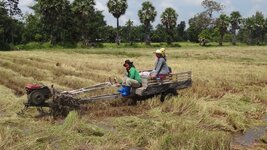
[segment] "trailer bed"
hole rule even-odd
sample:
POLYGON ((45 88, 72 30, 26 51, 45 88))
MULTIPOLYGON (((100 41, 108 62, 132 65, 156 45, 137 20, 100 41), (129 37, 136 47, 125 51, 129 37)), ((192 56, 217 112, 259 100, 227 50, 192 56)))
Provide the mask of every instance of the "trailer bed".
POLYGON ((144 96, 160 94, 165 92, 171 89, 174 90, 178 90, 187 88, 192 86, 192 72, 190 71, 186 72, 183 72, 179 73, 171 74, 164 79, 165 80, 158 81, 154 79, 149 79, 143 78, 142 81, 142 87, 136 89, 135 94, 139 96, 144 96))

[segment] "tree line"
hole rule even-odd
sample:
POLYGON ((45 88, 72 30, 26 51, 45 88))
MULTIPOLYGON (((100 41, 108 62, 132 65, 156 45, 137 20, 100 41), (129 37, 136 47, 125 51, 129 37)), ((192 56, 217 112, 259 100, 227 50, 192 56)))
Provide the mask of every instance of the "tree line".
POLYGON ((234 46, 238 42, 243 42, 249 45, 261 45, 266 43, 267 39, 266 35, 267 31, 267 20, 262 12, 258 12, 250 17, 244 18, 238 11, 234 11, 229 15, 222 13, 224 6, 213 0, 204 0, 202 4, 204 11, 197 14, 188 21, 188 28, 185 21, 177 22, 179 16, 174 8, 166 8, 162 14, 158 13, 153 5, 149 0, 142 3, 141 7, 137 12, 141 24, 136 26, 133 21, 129 19, 125 25, 120 25, 119 18, 126 13, 128 6, 127 0, 108 0, 107 5, 109 11, 117 21, 117 26, 115 28, 106 24, 105 18, 102 11, 95 9, 95 0, 74 0, 71 4, 69 0, 35 0, 35 5, 30 7, 35 13, 23 15, 18 6, 19 0, 0 0, 0 49, 8 49, 14 45, 25 44, 31 42, 38 42, 43 43, 48 42, 52 45, 73 45, 80 43, 84 46, 90 46, 105 42, 115 42, 119 45, 121 42, 133 45, 137 42, 145 42, 148 46, 152 42, 166 42, 171 45, 174 42, 186 41, 197 42, 204 46, 209 42, 217 42, 222 46, 224 41, 231 42, 234 46), (161 22, 153 28, 152 24, 158 14, 161 22))

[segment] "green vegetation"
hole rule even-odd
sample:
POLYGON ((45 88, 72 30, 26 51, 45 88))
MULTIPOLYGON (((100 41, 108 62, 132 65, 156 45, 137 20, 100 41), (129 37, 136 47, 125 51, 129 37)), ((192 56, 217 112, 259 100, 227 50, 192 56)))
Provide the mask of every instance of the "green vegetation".
MULTIPOLYGON (((266 114, 267 96, 267 46, 267 18, 259 11, 247 18, 243 18, 239 12, 235 11, 230 14, 222 14, 223 5, 213 0, 202 0, 203 11, 189 19, 187 29, 185 20, 177 24, 178 14, 174 8, 166 8, 160 17, 162 22, 154 27, 152 25, 157 15, 157 11, 152 2, 148 1, 143 2, 137 12, 141 26, 129 19, 125 25, 119 26, 119 18, 126 13, 128 6, 127 0, 108 0, 107 7, 109 11, 117 20, 117 28, 107 25, 103 13, 95 8, 96 0, 52 0, 48 1, 38 0, 31 8, 34 13, 23 15, 18 7, 19 0, 0 0, 0 50, 15 50, 7 52, 0 52, 0 149, 10 150, 19 149, 26 150, 45 149, 49 150, 60 149, 150 149, 154 150, 163 149, 184 149, 188 150, 203 149, 266 149, 267 134, 262 137, 250 147, 243 147, 233 140, 233 136, 244 132, 254 126, 267 126, 262 118, 266 114), (29 108, 23 116, 17 114, 23 107, 23 103, 27 98, 24 87, 28 83, 42 83, 46 85, 52 85, 59 90, 67 90, 79 88, 107 81, 111 77, 121 78, 125 71, 121 64, 127 59, 131 59, 139 70, 151 69, 154 65, 153 52, 159 47, 165 47, 167 51, 168 63, 174 72, 179 72, 191 70, 193 74, 193 84, 191 88, 179 91, 179 95, 163 103, 156 97, 140 102, 135 106, 127 106, 123 100, 116 100, 109 102, 100 102, 84 105, 79 112, 70 112, 66 118, 53 118, 49 116, 41 116, 35 108, 29 108), (244 45, 258 45, 249 47, 244 45)), ((118 89, 113 88, 81 96, 93 96, 105 93, 112 93, 118 89)))
POLYGON ((146 1, 142 3, 142 8, 138 11, 138 15, 141 23, 143 24, 145 32, 145 43, 148 45, 150 45, 151 39, 150 39, 151 23, 155 21, 155 17, 157 16, 157 12, 155 8, 151 2, 147 1, 146 1))
MULTIPOLYGON (((23 108, 23 103, 26 99, 24 85, 31 82, 42 83, 49 85, 53 84, 58 89, 67 90, 86 86, 105 81, 110 77, 121 77, 125 71, 121 65, 125 59, 131 59, 139 70, 151 69, 154 63, 153 54, 154 48, 125 48, 115 49, 111 48, 95 49, 54 49, 23 51, 0 52, 0 114, 1 118, 0 125, 0 149, 105 149, 128 149, 133 148, 156 149, 245 149, 232 143, 232 134, 241 133, 252 127, 265 124, 260 118, 266 113, 267 95, 267 82, 266 78, 267 52, 265 46, 245 47, 247 46, 237 47, 230 46, 224 47, 197 47, 193 45, 186 47, 187 43, 181 43, 182 48, 167 48, 168 62, 175 72, 193 70, 193 87, 179 92, 179 96, 163 103, 156 97, 139 103, 135 106, 128 106, 123 102, 119 100, 89 104, 82 107, 81 112, 71 112, 66 119, 54 119, 49 116, 38 116, 38 112, 32 107, 22 117, 15 114, 23 108)), ((265 137, 261 141, 250 149, 265 148, 264 141, 265 137)), ((93 94, 101 94, 102 92, 93 94)))
POLYGON ((127 0, 109 0, 107 4, 107 6, 109 10, 109 11, 117 20, 117 29, 116 38, 116 42, 119 46, 120 42, 119 27, 119 19, 121 15, 125 14, 126 10, 128 7, 127 0))
MULTIPOLYGON (((23 15, 18 7, 18 0, 4 0, 0 2, 0 50, 5 50, 16 49, 17 45, 22 49, 32 47, 41 48, 52 47, 56 48, 61 47, 69 47, 73 48, 77 47, 100 47, 105 43, 117 43, 119 48, 121 43, 129 47, 138 47, 138 43, 142 42, 147 43, 145 47, 149 47, 150 43, 165 43, 171 47, 175 47, 179 46, 171 43, 184 42, 188 41, 199 43, 204 47, 209 43, 217 43, 221 46, 226 42, 232 42, 233 46, 237 43, 246 43, 249 45, 265 45, 267 41, 266 35, 267 31, 267 19, 262 12, 258 11, 253 15, 247 18, 242 18, 242 16, 238 11, 234 11, 229 14, 221 14, 224 8, 222 4, 213 0, 203 0, 202 4, 203 10, 188 20, 188 29, 184 20, 177 24, 178 16, 177 11, 173 8, 168 8, 160 15, 161 23, 152 27, 152 24, 158 15, 157 11, 152 2, 146 1, 141 4, 139 10, 135 10, 139 18, 139 22, 134 22, 130 20, 123 25, 119 26, 119 18, 127 12, 128 5, 127 0, 109 0, 106 6, 111 14, 117 19, 117 28, 107 25, 103 13, 95 8, 96 4, 94 0, 74 0, 72 3, 67 0, 54 0, 50 1, 36 0, 33 6, 29 7, 33 10, 32 14, 23 15)), ((183 14, 179 14, 181 17, 183 14)))

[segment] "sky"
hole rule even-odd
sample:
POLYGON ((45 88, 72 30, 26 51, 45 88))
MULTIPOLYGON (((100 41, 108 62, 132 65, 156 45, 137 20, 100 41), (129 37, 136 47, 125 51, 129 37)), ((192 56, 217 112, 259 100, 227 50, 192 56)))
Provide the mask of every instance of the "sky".
MULTIPOLYGON (((175 9, 179 16, 178 18, 178 22, 184 21, 188 22, 188 20, 198 13, 203 11, 205 9, 201 5, 202 0, 150 0, 153 4, 157 11, 157 15, 154 23, 153 24, 154 26, 160 23, 160 15, 167 7, 171 7, 175 9)), ((223 13, 229 14, 233 11, 239 11, 243 17, 248 17, 253 15, 257 11, 261 11, 267 18, 267 0, 215 0, 219 2, 224 5, 223 13)), ((141 10, 141 4, 146 0, 128 0, 128 8, 123 16, 120 17, 120 25, 124 25, 128 19, 133 20, 135 25, 139 25, 140 23, 137 13, 140 8, 141 10)), ((95 0, 96 5, 96 9, 103 11, 104 17, 108 25, 116 26, 116 19, 108 12, 108 8, 106 6, 108 0, 95 0)), ((24 14, 29 13, 33 13, 31 9, 27 6, 31 6, 34 4, 34 0, 20 0, 19 6, 24 14)), ((72 1, 74 0, 69 0, 72 1)))

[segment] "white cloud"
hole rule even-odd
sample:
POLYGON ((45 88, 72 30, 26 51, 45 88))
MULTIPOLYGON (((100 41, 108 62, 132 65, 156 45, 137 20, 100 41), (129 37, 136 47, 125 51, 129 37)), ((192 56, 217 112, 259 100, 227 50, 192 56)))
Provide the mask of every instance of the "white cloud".
POLYGON ((19 6, 25 7, 26 6, 30 6, 34 4, 34 0, 20 0, 19 2, 19 6))
POLYGON ((102 11, 107 11, 107 7, 105 2, 102 0, 98 0, 97 2, 96 0, 96 4, 95 8, 102 11))
POLYGON ((158 4, 161 4, 159 6, 162 8, 172 7, 173 5, 173 1, 171 0, 166 0, 162 1, 158 4))
POLYGON ((226 7, 231 6, 231 4, 232 4, 230 0, 225 0, 222 2, 222 6, 223 5, 226 7))
POLYGON ((29 7, 29 6, 33 6, 34 4, 34 0, 20 0, 19 3, 19 5, 18 5, 20 9, 21 9, 23 14, 32 13, 33 12, 29 7))
POLYGON ((235 10, 236 10, 235 6, 232 4, 231 0, 223 0, 221 3, 224 7, 223 13, 230 13, 235 10))
POLYGON ((184 4, 197 6, 201 6, 201 4, 203 0, 181 0, 181 4, 184 5, 184 4))

